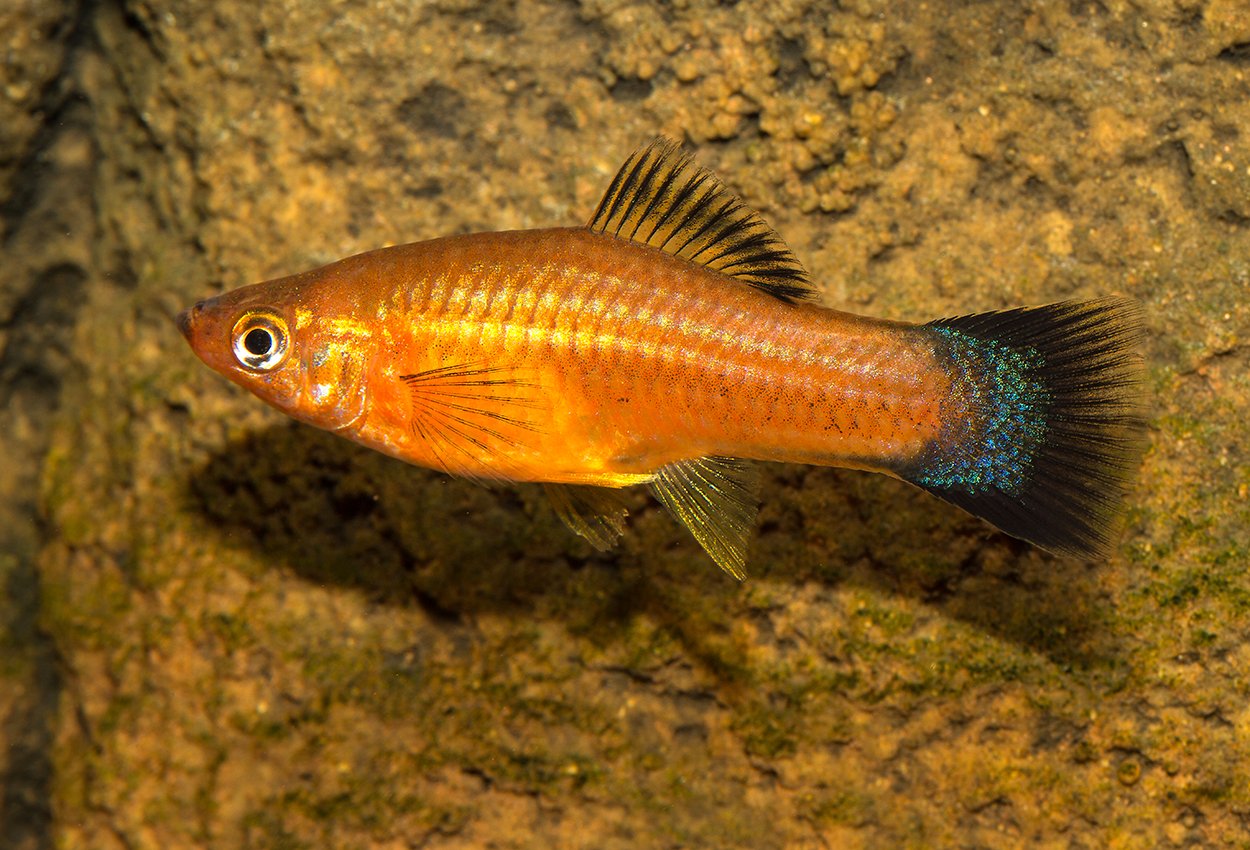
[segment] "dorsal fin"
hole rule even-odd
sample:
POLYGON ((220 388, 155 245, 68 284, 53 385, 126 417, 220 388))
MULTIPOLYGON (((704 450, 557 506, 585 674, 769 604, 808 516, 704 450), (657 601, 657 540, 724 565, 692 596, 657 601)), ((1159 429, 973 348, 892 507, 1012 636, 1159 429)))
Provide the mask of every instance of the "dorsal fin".
POLYGON ((697 165, 675 142, 660 137, 628 158, 615 177, 587 226, 592 230, 654 247, 738 279, 787 303, 816 297, 805 270, 782 239, 757 213, 747 207, 709 171, 697 165))

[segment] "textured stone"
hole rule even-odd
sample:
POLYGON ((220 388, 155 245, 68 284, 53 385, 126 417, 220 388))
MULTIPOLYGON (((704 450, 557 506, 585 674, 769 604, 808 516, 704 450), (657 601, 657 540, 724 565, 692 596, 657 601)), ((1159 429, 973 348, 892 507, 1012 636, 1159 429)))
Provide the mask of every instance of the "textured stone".
MULTIPOLYGON (((1244 34, 1228 3, 917 4, 912 2, 630 3, 191 2, 88 4, 75 60, 60 83, 78 95, 82 131, 48 147, 63 181, 89 200, 52 297, 5 332, 4 376, 55 327, 55 396, 24 448, 42 459, 23 496, 43 518, 30 574, 39 592, 5 599, 15 662, 0 674, 25 688, 54 656, 64 676, 43 680, 17 717, 52 740, 44 777, 5 768, 4 805, 35 795, 27 847, 624 847, 1217 846, 1241 840, 1249 807, 1246 694, 1250 610, 1247 421, 1250 250, 1235 129, 1245 96, 1244 34), (575 223, 587 218, 620 160, 657 131, 681 137, 788 238, 834 307, 914 320, 1065 298, 1127 293, 1146 303, 1152 440, 1120 554, 1108 564, 1072 564, 1029 549, 898 482, 846 471, 772 468, 746 585, 734 585, 640 492, 621 549, 600 555, 564 531, 534 489, 485 489, 408 467, 285 420, 197 364, 171 319, 196 297, 382 245, 458 232, 575 223), (29 621, 34 604, 55 656, 29 621)), ((25 242, 5 242, 6 259, 57 243, 59 220, 33 199, 10 218, 25 242)), ((65 47, 22 47, 24 68, 65 47)), ((40 126, 29 100, 16 99, 18 120, 40 126)), ((2 733, 10 758, 20 750, 11 724, 2 733)))

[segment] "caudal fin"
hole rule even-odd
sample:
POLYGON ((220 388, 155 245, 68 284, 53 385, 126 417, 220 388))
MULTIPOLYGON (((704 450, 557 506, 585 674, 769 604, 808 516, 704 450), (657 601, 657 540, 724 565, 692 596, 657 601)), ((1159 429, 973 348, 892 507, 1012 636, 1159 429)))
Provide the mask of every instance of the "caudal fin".
POLYGON ((930 323, 940 355, 946 357, 952 381, 951 403, 944 406, 943 434, 900 473, 910 481, 984 519, 1005 532, 1056 553, 1080 557, 1106 557, 1112 549, 1124 499, 1144 449, 1144 422, 1141 411, 1143 365, 1137 350, 1143 333, 1140 309, 1134 300, 1111 298, 965 316, 930 323))

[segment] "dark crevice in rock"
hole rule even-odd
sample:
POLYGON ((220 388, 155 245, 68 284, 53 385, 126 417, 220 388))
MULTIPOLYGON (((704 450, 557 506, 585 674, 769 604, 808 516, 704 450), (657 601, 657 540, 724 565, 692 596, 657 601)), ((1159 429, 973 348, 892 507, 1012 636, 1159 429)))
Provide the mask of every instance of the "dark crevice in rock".
POLYGON ((65 129, 65 113, 82 97, 74 78, 74 72, 80 55, 94 43, 92 23, 98 0, 80 0, 73 12, 59 26, 52 39, 64 41, 66 49, 60 71, 49 78, 31 110, 34 114, 43 116, 42 122, 15 159, 18 163, 7 198, 0 205, 0 231, 3 235, 3 244, 7 246, 19 228, 19 223, 34 205, 34 201, 42 186, 49 178, 45 155, 65 129))
POLYGON ((37 622, 40 589, 34 571, 18 568, 9 574, 4 590, 14 614, 7 625, 10 639, 23 642, 32 669, 21 695, 0 723, 0 731, 7 748, 4 773, 0 775, 0 846, 4 850, 41 850, 53 847, 51 791, 54 777, 51 755, 54 746, 55 724, 63 685, 55 650, 49 638, 39 630, 37 622))
POLYGON ((61 379, 72 367, 71 341, 90 271, 84 267, 95 231, 91 179, 95 154, 92 110, 78 76, 82 55, 95 48, 94 21, 99 2, 85 0, 68 5, 49 37, 64 45, 60 67, 48 78, 30 109, 40 120, 39 126, 5 155, 15 166, 10 184, 0 196, 0 242, 8 259, 0 293, 0 433, 6 434, 5 471, 0 477, 0 584, 6 603, 0 614, 0 642, 20 670, 5 681, 10 690, 0 723, 0 850, 41 850, 54 846, 52 804, 55 741, 63 681, 56 647, 39 625, 42 590, 36 559, 47 535, 38 512, 39 477, 49 440, 48 422, 61 403, 61 379))

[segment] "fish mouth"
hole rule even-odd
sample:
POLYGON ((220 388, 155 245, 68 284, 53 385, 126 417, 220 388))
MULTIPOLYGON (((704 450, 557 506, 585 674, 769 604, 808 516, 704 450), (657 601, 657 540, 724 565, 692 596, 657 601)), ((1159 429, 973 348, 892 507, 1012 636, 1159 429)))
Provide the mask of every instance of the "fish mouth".
POLYGON ((198 301, 188 309, 177 314, 175 321, 179 330, 189 343, 193 341, 196 320, 199 314, 216 304, 217 298, 209 298, 198 301))

